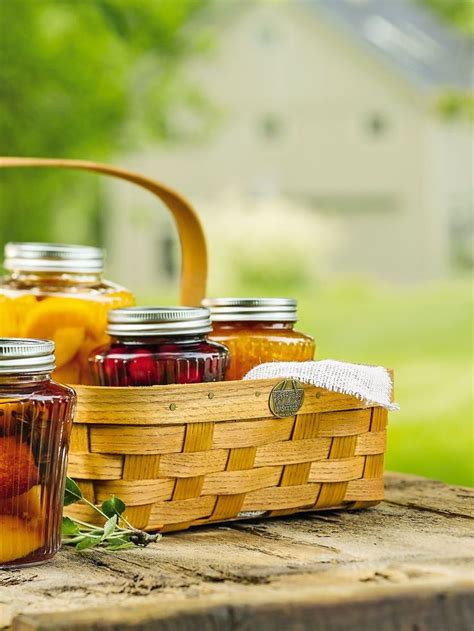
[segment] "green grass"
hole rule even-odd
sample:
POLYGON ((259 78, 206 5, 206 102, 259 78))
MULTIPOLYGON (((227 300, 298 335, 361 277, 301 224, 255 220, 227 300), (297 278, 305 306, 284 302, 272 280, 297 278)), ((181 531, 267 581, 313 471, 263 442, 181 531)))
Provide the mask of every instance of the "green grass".
POLYGON ((300 299, 301 329, 313 332, 318 341, 318 356, 387 366, 395 369, 395 396, 402 409, 390 416, 387 467, 393 470, 419 474, 449 482, 472 485, 474 481, 472 331, 472 296, 470 283, 459 281, 437 286, 406 289, 386 289, 354 284, 321 287, 312 298, 300 299))
MULTIPOLYGON (((472 329, 472 289, 468 281, 460 280, 439 285, 408 288, 381 287, 357 282, 331 283, 298 291, 300 319, 298 327, 316 337, 318 358, 329 358, 388 366, 395 370, 395 396, 402 409, 390 416, 387 467, 392 470, 418 474, 448 482, 470 485, 474 484, 472 329)), ((266 287, 265 293, 250 285, 226 292, 236 295, 295 295, 293 291, 280 287, 271 287, 262 279, 259 287, 266 287)), ((211 291, 215 296, 223 292, 211 291)))

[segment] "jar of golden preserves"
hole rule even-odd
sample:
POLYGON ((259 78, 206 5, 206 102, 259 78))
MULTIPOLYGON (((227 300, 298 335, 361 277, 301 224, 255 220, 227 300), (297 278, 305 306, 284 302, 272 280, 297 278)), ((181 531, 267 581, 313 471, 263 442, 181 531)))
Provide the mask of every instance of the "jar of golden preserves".
POLYGON ((249 370, 262 363, 277 361, 307 361, 313 359, 315 350, 314 338, 294 330, 294 326, 297 319, 297 303, 294 299, 272 298, 215 298, 203 300, 203 305, 210 310, 213 329, 210 338, 225 345, 230 350, 230 364, 226 374, 226 380, 241 380, 249 370))
POLYGON ((106 331, 108 310, 134 305, 134 297, 129 291, 102 279, 104 256, 102 249, 86 246, 34 243, 10 243, 6 245, 4 267, 10 274, 0 281, 0 337, 44 338, 56 342, 56 369, 53 376, 57 381, 74 384, 89 383, 88 357, 92 349, 109 341, 106 331))

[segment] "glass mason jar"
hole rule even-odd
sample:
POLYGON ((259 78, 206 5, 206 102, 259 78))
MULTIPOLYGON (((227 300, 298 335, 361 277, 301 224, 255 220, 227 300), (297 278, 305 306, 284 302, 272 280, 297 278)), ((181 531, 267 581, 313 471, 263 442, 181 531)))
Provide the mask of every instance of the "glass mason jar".
POLYGON ((60 382, 71 383, 88 383, 89 373, 87 359, 91 350, 109 339, 105 333, 108 309, 134 305, 134 297, 129 291, 102 279, 104 253, 101 249, 85 246, 33 243, 8 243, 5 249, 4 266, 11 274, 0 281, 0 336, 9 337, 44 338, 54 340, 56 347, 56 369, 53 376, 60 382))
POLYGON ((270 298, 216 298, 203 300, 203 305, 210 310, 213 330, 210 338, 223 344, 230 350, 230 363, 226 375, 226 380, 235 380, 242 379, 250 369, 262 363, 280 361, 306 361, 314 359, 315 343, 312 337, 293 330, 297 317, 297 302, 292 299, 270 298))
POLYGON ((76 397, 74 390, 51 381, 51 372, 54 367, 54 343, 44 340, 0 338, 0 567, 21 566, 44 562, 55 554, 61 545, 62 512, 67 455, 76 397))
POLYGON ((224 380, 228 362, 228 351, 223 345, 208 340, 206 336, 212 329, 208 310, 201 308, 179 307, 136 307, 114 310, 109 312, 107 333, 113 338, 111 343, 92 352, 89 359, 93 383, 105 386, 144 386, 212 382, 224 380))

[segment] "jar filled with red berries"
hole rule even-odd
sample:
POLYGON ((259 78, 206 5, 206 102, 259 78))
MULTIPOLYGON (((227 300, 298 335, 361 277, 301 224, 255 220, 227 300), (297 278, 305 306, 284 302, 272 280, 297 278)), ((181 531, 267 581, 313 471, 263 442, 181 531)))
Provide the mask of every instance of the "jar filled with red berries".
POLYGON ((133 307, 109 311, 107 332, 112 338, 111 343, 92 352, 89 358, 92 380, 96 385, 111 386, 148 386, 170 384, 182 384, 220 381, 224 380, 228 362, 228 350, 222 344, 208 340, 207 335, 212 329, 208 310, 204 308, 180 307, 133 307))
POLYGON ((42 563, 54 555, 61 545, 62 513, 67 454, 76 398, 75 392, 70 388, 51 381, 51 373, 55 368, 54 343, 46 340, 6 338, 0 338, 0 567, 24 566, 42 563))

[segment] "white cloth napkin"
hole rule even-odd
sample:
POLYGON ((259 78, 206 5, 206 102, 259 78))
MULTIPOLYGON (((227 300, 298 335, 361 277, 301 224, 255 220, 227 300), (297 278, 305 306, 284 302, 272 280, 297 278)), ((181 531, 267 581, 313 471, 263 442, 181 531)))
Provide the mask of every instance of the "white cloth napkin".
POLYGON ((261 364, 248 372, 245 376, 244 380, 257 379, 286 378, 309 384, 332 391, 351 395, 369 404, 377 404, 391 411, 398 410, 399 406, 391 401, 393 386, 391 377, 387 370, 382 367, 347 363, 334 360, 323 360, 319 361, 293 362, 273 362, 261 364))

